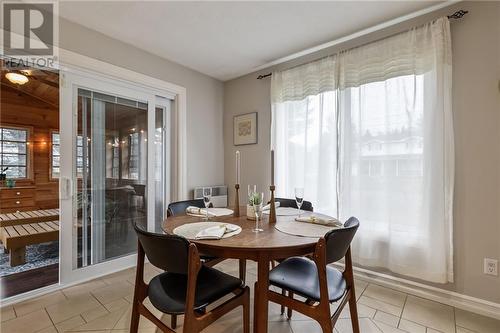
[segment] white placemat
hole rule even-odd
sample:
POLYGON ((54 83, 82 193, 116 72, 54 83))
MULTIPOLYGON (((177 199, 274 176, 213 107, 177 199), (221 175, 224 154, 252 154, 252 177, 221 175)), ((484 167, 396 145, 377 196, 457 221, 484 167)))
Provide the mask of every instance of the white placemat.
POLYGON ((316 224, 308 223, 293 221, 281 221, 283 222, 278 221, 274 227, 281 232, 297 236, 310 237, 318 238, 324 236, 328 232, 336 227, 327 226, 316 224))
MULTIPOLYGON (((235 212, 233 210, 226 208, 209 208, 208 210, 209 212, 209 216, 211 213, 211 217, 216 216, 222 216, 231 215, 235 212)), ((201 217, 206 217, 206 214, 197 214, 185 213, 190 216, 201 217)))
MULTIPOLYGON (((318 238, 324 236, 328 232, 339 227, 337 227, 303 222, 294 221, 297 216, 290 216, 286 217, 278 218, 275 228, 281 232, 293 235, 307 237, 313 237, 318 238)), ((324 214, 313 212, 305 211, 307 212, 302 211, 301 216, 304 217, 312 215, 325 219, 331 219, 332 217, 324 214)))
POLYGON ((215 222, 209 221, 211 222, 206 222, 188 223, 180 226, 174 229, 173 232, 176 235, 182 236, 188 239, 195 239, 196 236, 200 231, 210 227, 218 226, 224 224, 233 226, 238 229, 234 231, 229 233, 224 234, 223 238, 228 238, 236 235, 240 233, 242 229, 239 226, 232 224, 221 222, 215 222))
MULTIPOLYGON (((289 207, 279 207, 277 208, 276 209, 276 215, 279 216, 298 216, 299 214, 299 210, 295 208, 289 207)), ((265 210, 264 212, 263 210, 263 214, 270 214, 270 210, 265 210)), ((304 210, 302 210, 302 213, 304 213, 304 210)))

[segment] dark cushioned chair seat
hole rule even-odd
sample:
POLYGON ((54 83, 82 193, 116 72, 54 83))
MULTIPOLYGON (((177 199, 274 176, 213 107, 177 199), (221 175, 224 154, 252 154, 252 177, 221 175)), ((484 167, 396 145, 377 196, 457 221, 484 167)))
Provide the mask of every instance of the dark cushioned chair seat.
MULTIPOLYGON (((157 309, 165 313, 174 314, 182 314, 185 310, 185 305, 187 282, 187 275, 171 273, 165 272, 153 278, 149 284, 148 295, 151 302, 157 309)), ((242 285, 242 281, 239 279, 209 267, 202 266, 198 275, 195 298, 195 310, 203 308, 209 304, 230 293, 242 285)))
MULTIPOLYGON (((293 292, 298 295, 317 301, 320 301, 320 296, 319 281, 316 264, 312 260, 302 257, 293 257, 285 260, 276 267, 270 271, 270 284, 293 292)), ((346 282, 343 277, 341 272, 332 267, 327 266, 327 275, 329 299, 331 303, 338 300, 344 295, 346 288, 346 282)))

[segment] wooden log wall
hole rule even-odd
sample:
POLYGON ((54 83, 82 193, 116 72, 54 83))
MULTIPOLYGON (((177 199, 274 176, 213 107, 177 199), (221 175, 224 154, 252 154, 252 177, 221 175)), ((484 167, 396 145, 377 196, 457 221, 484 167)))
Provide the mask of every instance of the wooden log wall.
POLYGON ((16 180, 16 186, 35 186, 35 203, 36 209, 44 209, 57 208, 59 204, 58 199, 58 179, 50 179, 51 132, 53 130, 59 131, 59 111, 57 107, 46 103, 29 95, 20 93, 10 87, 2 86, 0 97, 1 102, 0 107, 0 124, 4 125, 30 126, 33 130, 30 140, 30 149, 32 149, 31 161, 32 179, 26 180, 16 180))

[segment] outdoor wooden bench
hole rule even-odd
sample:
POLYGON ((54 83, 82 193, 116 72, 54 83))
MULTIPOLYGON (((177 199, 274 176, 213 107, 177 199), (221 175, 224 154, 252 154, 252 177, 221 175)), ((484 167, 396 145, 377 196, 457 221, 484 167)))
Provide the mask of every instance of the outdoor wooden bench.
POLYGON ((0 214, 0 227, 19 225, 32 223, 36 223, 50 221, 54 221, 59 219, 59 209, 46 209, 44 210, 23 211, 12 213, 8 213, 0 214))
POLYGON ((0 238, 5 248, 9 252, 10 258, 10 266, 17 266, 25 263, 26 246, 36 244, 58 240, 59 236, 59 221, 46 221, 48 222, 31 223, 19 225, 13 225, 2 227, 0 227, 0 238))

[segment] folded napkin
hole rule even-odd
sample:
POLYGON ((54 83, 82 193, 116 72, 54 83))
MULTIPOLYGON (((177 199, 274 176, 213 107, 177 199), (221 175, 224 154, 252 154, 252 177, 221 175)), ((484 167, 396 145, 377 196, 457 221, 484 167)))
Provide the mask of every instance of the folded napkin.
POLYGON ((309 215, 307 216, 299 217, 295 218, 295 221, 309 223, 317 224, 336 227, 338 228, 343 227, 343 223, 334 218, 321 217, 313 215, 309 215))
POLYGON ((220 239, 227 233, 233 232, 239 229, 236 225, 234 225, 220 224, 220 225, 207 228, 202 230, 196 234, 195 239, 220 239))
MULTIPOLYGON (((206 209, 193 206, 190 206, 186 208, 186 213, 189 214, 200 215, 204 216, 207 214, 206 209)), ((209 216, 213 217, 217 216, 209 210, 208 213, 209 216)))
MULTIPOLYGON (((270 210, 270 206, 271 208, 270 204, 268 204, 262 208, 263 211, 270 210)), ((281 207, 280 206, 280 202, 275 202, 275 208, 281 207)))
POLYGON ((196 234, 195 239, 221 239, 225 233, 227 228, 223 225, 220 226, 216 226, 207 228, 202 230, 196 234))

